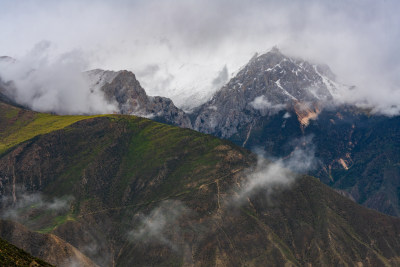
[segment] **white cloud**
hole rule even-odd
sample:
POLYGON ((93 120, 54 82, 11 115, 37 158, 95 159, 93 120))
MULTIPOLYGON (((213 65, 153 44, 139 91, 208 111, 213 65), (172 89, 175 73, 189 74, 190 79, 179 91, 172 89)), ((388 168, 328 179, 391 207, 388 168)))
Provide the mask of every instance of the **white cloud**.
POLYGON ((13 195, 9 196, 2 196, 0 208, 0 217, 4 219, 9 219, 17 221, 23 223, 29 222, 32 218, 30 218, 31 215, 40 212, 44 213, 47 212, 59 212, 63 213, 67 211, 70 207, 70 205, 73 200, 73 196, 65 196, 62 198, 56 198, 49 200, 44 198, 43 194, 36 192, 29 192, 23 187, 17 184, 13 190, 13 195))
POLYGON ((259 110, 262 112, 265 112, 269 110, 270 112, 274 113, 284 109, 287 106, 284 104, 272 104, 270 101, 269 103, 268 99, 263 95, 256 97, 253 101, 249 103, 254 109, 259 110))
POLYGON ((55 112, 61 114, 87 114, 112 113, 116 108, 105 100, 102 92, 98 91, 89 92, 89 80, 85 78, 82 72, 86 66, 86 62, 80 51, 74 51, 64 54, 55 56, 52 52, 52 45, 48 42, 40 42, 29 52, 14 63, 0 62, 0 78, 6 82, 13 81, 16 86, 8 90, 18 103, 29 106, 34 110, 48 112, 55 112))
POLYGON ((290 143, 294 148, 290 155, 284 158, 279 158, 269 162, 263 155, 259 155, 257 164, 254 170, 251 170, 247 175, 247 179, 241 186, 241 188, 234 199, 235 202, 241 203, 246 199, 257 193, 263 192, 268 197, 278 188, 288 187, 298 178, 299 174, 303 174, 316 167, 317 161, 315 157, 315 149, 312 140, 313 136, 307 136, 303 138, 294 140, 290 143))
POLYGON ((179 220, 185 215, 191 212, 184 204, 179 201, 167 200, 160 203, 160 205, 150 211, 148 215, 140 214, 139 217, 140 217, 135 229, 129 232, 129 237, 132 242, 156 243, 166 245, 176 251, 181 249, 178 244, 183 242, 183 238, 179 224, 179 220))

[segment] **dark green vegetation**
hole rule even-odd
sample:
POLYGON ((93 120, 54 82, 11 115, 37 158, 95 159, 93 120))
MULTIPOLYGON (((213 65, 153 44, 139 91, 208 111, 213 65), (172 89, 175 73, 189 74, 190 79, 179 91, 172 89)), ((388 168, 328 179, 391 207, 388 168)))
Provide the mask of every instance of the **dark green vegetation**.
MULTIPOLYGON (((67 209, 35 208, 35 202, 26 210, 21 220, 33 230, 53 234, 70 243, 101 266, 216 266, 258 266, 262 265, 281 266, 303 266, 309 263, 316 266, 335 266, 342 265, 387 266, 400 264, 400 220, 362 207, 338 194, 312 177, 304 176, 288 189, 278 189, 268 197, 261 193, 252 196, 239 205, 232 197, 246 177, 243 171, 253 167, 257 161, 253 154, 228 142, 187 129, 183 129, 131 116, 110 115, 90 118, 73 117, 76 122, 71 125, 69 117, 53 117, 59 126, 51 130, 44 124, 34 124, 34 134, 28 138, 18 138, 11 144, 6 138, 7 148, 0 157, 1 196, 21 201, 22 196, 40 192, 44 202, 51 203, 65 199, 69 200, 67 209), (22 185, 26 190, 18 193, 15 185, 22 185)), ((29 111, 18 110, 3 103, 1 116, 0 123, 9 137, 15 130, 24 129, 16 125, 27 116, 40 116, 29 111)))
POLYGON ((31 256, 31 255, 4 240, 0 238, 0 265, 3 266, 10 266, 8 267, 17 266, 27 266, 31 267, 48 266, 53 266, 41 260, 31 256))

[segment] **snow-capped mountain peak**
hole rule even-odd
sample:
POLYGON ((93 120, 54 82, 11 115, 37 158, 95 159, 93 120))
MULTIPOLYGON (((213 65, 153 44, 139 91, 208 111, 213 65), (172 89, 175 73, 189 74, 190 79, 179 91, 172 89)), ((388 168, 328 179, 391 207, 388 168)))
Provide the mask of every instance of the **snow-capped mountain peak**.
POLYGON ((301 106, 318 107, 332 103, 341 97, 339 92, 342 85, 335 81, 335 76, 328 66, 312 64, 304 60, 283 55, 278 48, 274 47, 267 53, 253 56, 249 62, 220 90, 214 94, 211 100, 199 108, 199 115, 194 124, 195 129, 209 133, 216 131, 222 131, 222 137, 228 137, 235 133, 237 128, 242 124, 251 121, 254 116, 263 116, 274 114, 280 110, 293 108, 301 106))

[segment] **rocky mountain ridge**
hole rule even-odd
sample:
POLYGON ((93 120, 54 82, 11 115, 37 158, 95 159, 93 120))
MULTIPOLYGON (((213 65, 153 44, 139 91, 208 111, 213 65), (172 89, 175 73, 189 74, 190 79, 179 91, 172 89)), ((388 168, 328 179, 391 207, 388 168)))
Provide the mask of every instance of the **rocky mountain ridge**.
POLYGON ((116 113, 121 114, 125 114, 151 118, 157 121, 163 122, 179 126, 185 128, 191 128, 190 120, 187 114, 175 106, 172 101, 168 98, 156 96, 148 96, 133 73, 128 71, 121 71, 117 72, 109 71, 105 71, 97 69, 85 73, 91 82, 90 91, 100 90, 103 93, 107 101, 116 105, 117 109, 116 113))
POLYGON ((217 135, 224 138, 228 138, 237 133, 239 128, 251 122, 255 116, 262 116, 273 115, 282 110, 295 110, 300 123, 305 127, 309 121, 316 116, 323 105, 331 104, 337 97, 340 85, 335 82, 335 78, 328 66, 314 65, 302 60, 288 57, 282 54, 277 48, 273 49, 265 54, 255 56, 223 87, 215 94, 211 100, 199 107, 196 118, 193 124, 193 128, 199 131, 217 135))

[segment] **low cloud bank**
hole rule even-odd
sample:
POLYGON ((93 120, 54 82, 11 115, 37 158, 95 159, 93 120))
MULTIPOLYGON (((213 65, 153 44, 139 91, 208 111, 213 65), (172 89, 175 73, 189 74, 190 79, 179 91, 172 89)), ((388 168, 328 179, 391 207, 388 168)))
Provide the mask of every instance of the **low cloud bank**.
POLYGON ((45 199, 41 193, 37 192, 29 192, 23 187, 16 185, 12 191, 12 195, 3 196, 1 197, 0 216, 3 219, 7 219, 19 222, 28 225, 35 224, 35 217, 37 216, 47 214, 43 218, 50 224, 53 217, 68 212, 71 204, 73 200, 73 196, 66 196, 62 198, 45 199))
POLYGON ((315 150, 312 142, 312 136, 307 136, 307 137, 292 141, 294 149, 287 158, 272 159, 272 161, 266 159, 265 155, 258 155, 258 160, 255 169, 246 174, 247 178, 242 184, 234 199, 240 203, 253 195, 261 192, 268 197, 278 188, 283 188, 288 187, 301 175, 316 167, 317 161, 315 157, 315 150))
POLYGON ((41 42, 34 47, 31 51, 21 58, 12 62, 8 61, 0 61, 0 77, 3 83, 7 84, 5 93, 15 100, 19 104, 25 105, 37 111, 48 112, 54 112, 58 114, 94 114, 111 113, 117 109, 105 100, 103 93, 98 90, 90 90, 89 82, 82 72, 87 65, 83 54, 78 51, 74 51, 58 56, 52 55, 52 45, 48 42, 41 42))
MULTIPOLYGON (((115 70, 126 69, 133 71, 149 94, 170 97, 179 106, 196 105, 207 100, 228 74, 228 79, 257 52, 261 53, 276 45, 285 53, 318 63, 328 64, 341 83, 358 86, 344 97, 346 101, 373 106, 377 112, 388 114, 399 114, 400 84, 400 56, 398 52, 400 37, 399 1, 390 0, 386 1, 322 1, 318 0, 288 1, 229 0, 213 1, 178 0, 174 1, 127 1, 123 0, 109 1, 26 1, 22 4, 17 4, 13 1, 5 0, 0 11, 0 29, 3 37, 0 46, 0 54, 19 58, 34 44, 46 39, 57 44, 56 55, 78 49, 85 52, 88 68, 99 68, 115 70)), ((53 108, 65 103, 61 100, 51 107, 45 100, 63 99, 64 95, 58 91, 42 101, 35 100, 35 105, 53 108)), ((96 105, 87 110, 79 103, 88 96, 84 94, 72 101, 66 101, 69 106, 75 106, 84 111, 96 110, 96 105)), ((80 81, 73 85, 79 89, 80 81)), ((28 100, 34 94, 28 94, 28 100)))
POLYGON ((284 104, 274 104, 270 102, 269 101, 264 95, 263 95, 256 97, 253 101, 249 103, 253 108, 260 111, 263 116, 264 116, 267 114, 271 114, 271 115, 275 114, 281 110, 285 109, 286 105, 284 104))
POLYGON ((185 215, 189 214, 190 210, 180 201, 169 200, 161 202, 161 204, 152 210, 147 215, 141 214, 139 216, 139 220, 138 227, 130 232, 129 235, 130 240, 134 241, 138 241, 146 243, 156 243, 165 245, 176 251, 180 250, 178 243, 182 243, 183 241, 182 230, 179 224, 179 220, 185 215))

